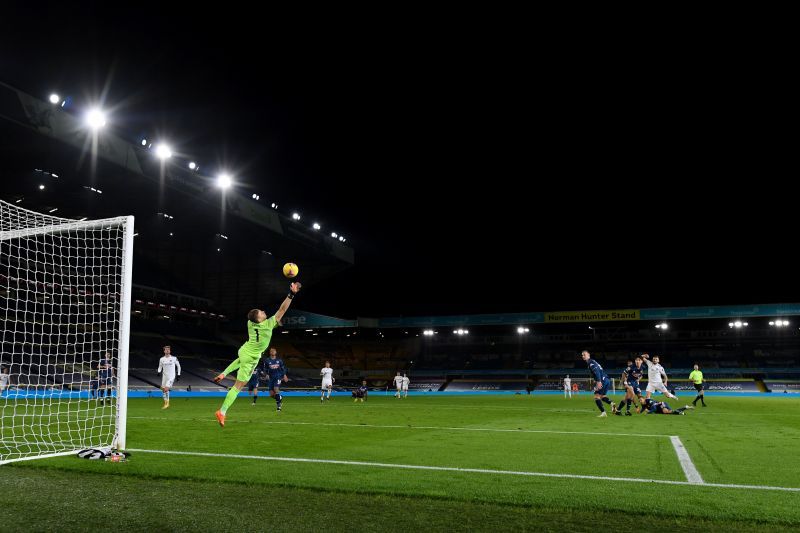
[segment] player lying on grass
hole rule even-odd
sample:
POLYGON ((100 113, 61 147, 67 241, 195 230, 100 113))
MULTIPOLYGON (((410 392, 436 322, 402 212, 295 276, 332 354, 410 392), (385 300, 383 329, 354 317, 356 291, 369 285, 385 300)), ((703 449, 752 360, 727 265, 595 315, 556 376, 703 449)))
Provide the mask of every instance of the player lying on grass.
POLYGON ((666 402, 657 402, 650 399, 646 399, 643 404, 644 414, 661 414, 684 415, 686 410, 695 408, 693 406, 685 405, 684 407, 673 410, 666 402))
POLYGON ((247 315, 248 340, 241 346, 238 352, 238 356, 224 371, 214 378, 215 382, 220 383, 228 373, 238 369, 236 381, 233 386, 228 392, 221 407, 215 414, 220 425, 224 427, 226 414, 229 408, 234 402, 243 386, 250 380, 253 371, 260 359, 263 352, 267 349, 273 331, 290 306, 293 298, 299 292, 301 285, 298 281, 290 284, 290 291, 275 314, 269 319, 263 310, 253 309, 247 315))

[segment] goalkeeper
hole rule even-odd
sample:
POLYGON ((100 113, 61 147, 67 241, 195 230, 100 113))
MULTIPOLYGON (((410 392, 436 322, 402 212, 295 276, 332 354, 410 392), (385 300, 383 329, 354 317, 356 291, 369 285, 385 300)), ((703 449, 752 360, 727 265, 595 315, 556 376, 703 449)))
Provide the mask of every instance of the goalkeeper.
POLYGON ((224 428, 227 411, 236 399, 241 389, 251 378, 252 373, 259 361, 263 352, 267 349, 274 329, 290 306, 292 300, 299 291, 302 285, 298 281, 290 284, 290 291, 280 307, 272 317, 268 318, 264 311, 257 309, 250 310, 247 317, 248 340, 240 347, 237 358, 220 374, 213 379, 218 383, 229 373, 238 369, 235 383, 228 393, 221 407, 215 414, 220 425, 224 428))

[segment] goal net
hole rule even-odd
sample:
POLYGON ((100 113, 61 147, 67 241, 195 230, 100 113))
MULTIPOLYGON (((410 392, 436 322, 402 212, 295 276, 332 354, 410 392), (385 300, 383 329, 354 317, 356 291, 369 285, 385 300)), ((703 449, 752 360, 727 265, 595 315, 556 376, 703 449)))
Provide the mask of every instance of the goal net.
POLYGON ((91 221, 78 221, 39 214, 0 200, 0 413, 0 463, 70 454, 85 448, 125 448, 127 397, 127 373, 133 234, 133 216, 91 221))

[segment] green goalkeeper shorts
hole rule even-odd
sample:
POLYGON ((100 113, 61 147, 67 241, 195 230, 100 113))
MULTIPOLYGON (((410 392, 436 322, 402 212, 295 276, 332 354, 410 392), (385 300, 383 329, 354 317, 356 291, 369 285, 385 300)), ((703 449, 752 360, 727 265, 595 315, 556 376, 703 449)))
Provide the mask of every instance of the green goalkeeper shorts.
POLYGON ((247 382, 251 379, 253 372, 261 358, 261 354, 251 354, 242 349, 240 349, 238 354, 240 362, 240 366, 237 373, 237 380, 240 381, 247 382))

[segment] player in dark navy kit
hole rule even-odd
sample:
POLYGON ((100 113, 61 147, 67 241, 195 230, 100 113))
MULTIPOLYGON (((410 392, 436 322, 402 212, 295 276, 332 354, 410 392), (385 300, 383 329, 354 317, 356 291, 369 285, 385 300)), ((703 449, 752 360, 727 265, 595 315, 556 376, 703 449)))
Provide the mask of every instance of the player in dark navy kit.
POLYGON ((643 404, 644 408, 644 414, 661 414, 684 415, 686 410, 691 409, 695 407, 687 405, 681 408, 675 409, 674 410, 665 402, 658 402, 650 399, 646 399, 643 404))
POLYGON ((275 399, 277 411, 282 411, 282 396, 280 393, 280 382, 288 382, 287 370, 282 359, 277 358, 277 350, 274 348, 270 348, 269 351, 270 356, 265 362, 266 369, 269 379, 268 389, 271 396, 275 399))
MULTIPOLYGON (((643 400, 639 383, 639 379, 643 376, 645 369, 643 365, 643 360, 641 356, 636 356, 635 362, 629 361, 621 377, 621 380, 626 389, 625 397, 618 406, 616 414, 621 416, 623 405, 626 405, 625 416, 632 416, 630 411, 633 401, 638 398, 640 406, 643 400)), ((638 404, 635 408, 639 409, 638 404)))
POLYGON ((261 361, 254 369, 250 379, 247 385, 248 389, 248 393, 253 395, 252 405, 255 405, 257 401, 259 388, 267 384, 268 380, 268 375, 266 369, 266 361, 261 361))
POLYGON ((610 405, 613 413, 616 413, 616 406, 607 396, 608 389, 612 386, 610 379, 606 374, 601 365, 591 358, 590 353, 584 349, 581 355, 583 361, 587 363, 590 371, 595 382, 593 389, 596 404, 601 413, 598 417, 606 417, 607 414, 602 404, 605 403, 610 405))
POLYGON ((97 368, 98 384, 98 400, 102 398, 102 403, 105 405, 107 401, 111 402, 112 388, 113 370, 110 353, 106 351, 105 355, 100 358, 97 368))
POLYGON ((359 401, 363 402, 367 399, 368 395, 368 389, 366 380, 362 380, 361 386, 356 389, 351 393, 354 399, 354 403, 359 401))

